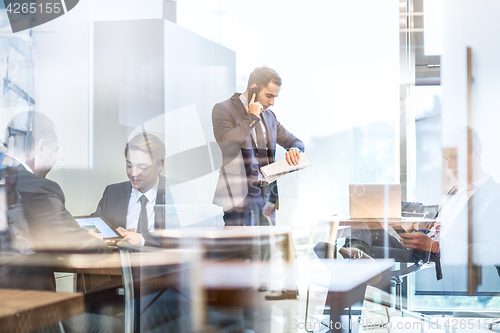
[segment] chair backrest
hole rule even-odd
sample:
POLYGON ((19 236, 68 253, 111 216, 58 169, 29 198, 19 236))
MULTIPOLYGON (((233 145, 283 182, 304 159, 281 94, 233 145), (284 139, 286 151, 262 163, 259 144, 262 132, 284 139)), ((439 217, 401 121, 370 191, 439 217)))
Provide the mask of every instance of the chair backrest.
POLYGON ((439 205, 424 205, 419 202, 408 202, 402 201, 401 204, 402 217, 423 217, 431 219, 435 218, 439 210, 439 205))

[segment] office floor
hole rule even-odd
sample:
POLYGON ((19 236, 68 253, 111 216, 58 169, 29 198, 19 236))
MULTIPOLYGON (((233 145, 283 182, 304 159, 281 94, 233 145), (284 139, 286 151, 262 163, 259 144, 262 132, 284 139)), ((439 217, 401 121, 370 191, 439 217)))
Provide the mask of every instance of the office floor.
MULTIPOLYGON (((319 260, 310 248, 310 251, 297 252, 297 263, 298 269, 297 284, 299 291, 298 299, 294 300, 266 301, 264 297, 268 293, 259 293, 259 299, 262 305, 256 316, 254 331, 258 333, 297 333, 324 332, 326 327, 323 323, 328 324, 327 317, 322 315, 326 297, 326 288, 320 285, 310 284, 313 276, 321 276, 322 271, 311 271, 314 262, 319 260), (308 287, 309 289, 309 308, 306 322, 306 303, 308 287)), ((492 331, 486 325, 492 321, 484 318, 455 318, 448 316, 421 317, 417 314, 395 310, 394 307, 382 305, 383 304, 394 304, 392 295, 383 292, 376 288, 368 287, 363 304, 356 304, 353 310, 358 310, 351 318, 352 333, 368 332, 373 333, 391 333, 404 332, 427 333, 440 332, 447 333, 476 332, 500 332, 500 324, 492 331)), ((272 290, 281 289, 284 276, 284 267, 280 252, 275 249, 272 259, 272 290)), ((58 288, 72 292, 72 277, 60 276, 58 280, 58 288)), ((348 333, 348 319, 347 315, 342 318, 343 326, 342 332, 348 333)), ((330 279, 326 275, 325 280, 330 279)))
MULTIPOLYGON (((355 310, 361 310, 361 315, 353 315, 351 321, 352 333, 368 332, 373 333, 395 333, 399 332, 412 333, 425 333, 441 332, 445 333, 500 332, 500 326, 492 331, 488 329, 487 324, 492 321, 482 318, 454 318, 450 316, 422 316, 417 313, 397 310, 386 304, 393 304, 393 296, 372 287, 368 287, 364 302, 355 306, 355 310)), ((309 267, 312 261, 317 260, 314 254, 302 254, 297 257, 298 270, 297 285, 299 289, 299 296, 297 300, 266 301, 264 297, 266 293, 262 293, 262 304, 267 310, 259 313, 259 321, 255 332, 288 333, 324 332, 326 327, 319 322, 328 323, 326 317, 322 315, 326 297, 326 289, 320 286, 309 285, 309 267), (308 285, 310 289, 308 318, 306 323, 306 300, 308 285)), ((281 259, 278 254, 273 260, 273 276, 272 289, 280 289, 283 277, 281 259)), ((342 318, 344 327, 343 332, 348 333, 348 319, 347 315, 342 318)))

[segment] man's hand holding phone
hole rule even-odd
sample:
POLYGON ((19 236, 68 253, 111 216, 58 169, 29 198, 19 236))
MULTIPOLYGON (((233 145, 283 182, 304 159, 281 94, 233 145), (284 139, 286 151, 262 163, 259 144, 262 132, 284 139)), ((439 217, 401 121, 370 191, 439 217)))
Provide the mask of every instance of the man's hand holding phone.
POLYGON ((248 97, 249 103, 247 109, 247 113, 251 113, 257 116, 259 116, 262 111, 263 111, 263 107, 258 101, 258 90, 257 86, 248 89, 248 97))

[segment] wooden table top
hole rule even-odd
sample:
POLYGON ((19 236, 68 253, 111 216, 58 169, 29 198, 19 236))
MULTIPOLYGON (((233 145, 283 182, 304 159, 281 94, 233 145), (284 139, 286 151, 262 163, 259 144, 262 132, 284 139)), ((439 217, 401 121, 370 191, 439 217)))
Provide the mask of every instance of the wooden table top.
POLYGON ((0 330, 3 332, 29 332, 33 330, 48 326, 81 314, 84 312, 84 305, 83 294, 79 293, 58 293, 51 291, 19 290, 9 289, 0 289, 0 298, 2 305, 0 308, 0 330))
MULTIPOLYGON (((28 255, 0 256, 0 265, 5 265, 35 267, 48 267, 57 272, 93 274, 112 275, 122 275, 121 267, 120 254, 116 252, 112 254, 70 254, 40 253, 28 255)), ((144 252, 131 255, 130 265, 134 267, 139 266, 143 267, 152 266, 171 265, 189 262, 197 262, 201 255, 199 251, 187 249, 166 249, 158 248, 158 251, 144 252)))

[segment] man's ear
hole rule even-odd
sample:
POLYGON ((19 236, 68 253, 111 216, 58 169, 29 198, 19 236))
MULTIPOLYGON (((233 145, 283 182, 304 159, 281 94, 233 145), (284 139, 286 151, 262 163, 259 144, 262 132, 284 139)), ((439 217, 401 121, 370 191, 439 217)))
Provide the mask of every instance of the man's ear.
POLYGON ((162 159, 162 160, 158 162, 158 173, 161 173, 162 169, 163 171, 164 163, 164 159, 162 159))
POLYGON ((47 147, 47 143, 46 139, 42 139, 38 141, 35 146, 35 156, 41 156, 44 152, 47 147))

